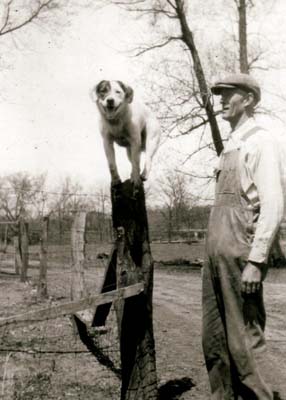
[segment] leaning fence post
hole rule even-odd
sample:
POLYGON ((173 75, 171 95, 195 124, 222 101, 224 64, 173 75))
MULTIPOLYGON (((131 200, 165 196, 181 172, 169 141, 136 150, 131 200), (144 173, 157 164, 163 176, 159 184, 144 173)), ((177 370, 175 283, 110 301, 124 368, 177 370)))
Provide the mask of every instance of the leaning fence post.
POLYGON ((48 242, 48 233, 49 217, 45 216, 42 221, 41 227, 40 250, 40 267, 38 284, 37 289, 37 294, 38 298, 43 299, 48 297, 47 282, 47 264, 48 242))
POLYGON ((71 236, 71 254, 72 258, 71 275, 71 299, 75 300, 79 299, 83 297, 85 293, 84 268, 85 248, 85 242, 84 237, 86 218, 86 212, 82 211, 77 211, 74 216, 72 227, 71 236))
POLYGON ((27 279, 27 274, 29 262, 29 248, 28 227, 28 223, 21 219, 19 222, 20 250, 21 259, 20 276, 20 281, 24 283, 27 279))

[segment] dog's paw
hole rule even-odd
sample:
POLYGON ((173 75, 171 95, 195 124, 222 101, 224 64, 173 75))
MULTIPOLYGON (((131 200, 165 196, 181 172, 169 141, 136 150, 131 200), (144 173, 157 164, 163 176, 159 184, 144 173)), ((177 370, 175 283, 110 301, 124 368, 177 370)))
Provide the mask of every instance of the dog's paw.
POLYGON ((142 185, 142 179, 140 175, 138 175, 132 174, 130 179, 132 184, 136 187, 138 187, 142 185))
POLYGON ((142 173, 141 174, 141 179, 142 181, 146 181, 148 179, 149 175, 150 169, 149 167, 145 165, 145 166, 142 173))

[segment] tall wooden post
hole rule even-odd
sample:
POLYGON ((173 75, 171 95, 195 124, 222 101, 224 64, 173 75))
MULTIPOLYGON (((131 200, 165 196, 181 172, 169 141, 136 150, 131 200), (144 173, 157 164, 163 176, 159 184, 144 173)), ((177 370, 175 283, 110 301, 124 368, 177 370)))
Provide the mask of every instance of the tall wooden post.
POLYGON ((20 274, 21 263, 20 251, 19 240, 19 236, 14 236, 14 256, 15 270, 15 274, 18 275, 20 274))
POLYGON ((153 288, 153 262, 149 242, 148 225, 143 184, 134 195, 134 185, 128 180, 112 189, 112 207, 113 225, 117 232, 117 288, 144 281, 144 293, 125 300, 120 314, 121 326, 119 330, 120 334, 122 377, 121 400, 128 400, 143 399, 154 400, 158 398, 155 350, 153 331, 152 298, 153 288))
POLYGON ((20 254, 21 258, 20 275, 20 281, 22 282, 26 282, 29 263, 29 248, 28 227, 28 223, 26 222, 22 219, 20 219, 19 224, 19 234, 20 254))
POLYGON ((77 300, 83 297, 85 293, 84 268, 85 246, 84 234, 85 230, 86 216, 86 212, 82 211, 77 211, 74 216, 74 219, 72 227, 71 238, 72 265, 71 270, 71 300, 77 300))
POLYGON ((48 238, 48 231, 49 217, 47 216, 42 219, 40 246, 40 267, 38 284, 37 289, 37 294, 38 298, 43 299, 48 297, 47 282, 47 268, 48 238))

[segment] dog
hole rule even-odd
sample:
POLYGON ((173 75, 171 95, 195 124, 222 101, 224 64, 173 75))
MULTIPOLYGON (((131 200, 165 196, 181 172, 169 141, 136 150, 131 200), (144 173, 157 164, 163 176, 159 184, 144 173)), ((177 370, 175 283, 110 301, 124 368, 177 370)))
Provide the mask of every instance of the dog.
POLYGON ((135 101, 133 89, 129 86, 120 81, 113 81, 103 80, 97 84, 93 90, 93 98, 95 99, 100 115, 100 130, 103 140, 104 148, 111 176, 111 184, 116 185, 121 182, 116 163, 114 145, 115 143, 126 148, 128 157, 131 163, 132 168, 131 173, 131 182, 137 187, 149 177, 153 157, 159 147, 160 139, 160 129, 158 121, 149 109, 145 105, 135 101), (145 151, 145 165, 142 173, 140 175, 140 159, 142 151, 145 151))

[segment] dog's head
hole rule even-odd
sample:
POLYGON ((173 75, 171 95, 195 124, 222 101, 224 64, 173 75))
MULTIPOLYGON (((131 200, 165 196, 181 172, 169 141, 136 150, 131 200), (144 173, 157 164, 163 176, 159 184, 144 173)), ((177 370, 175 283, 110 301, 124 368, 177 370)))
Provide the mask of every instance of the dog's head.
POLYGON ((115 119, 119 116, 121 112, 128 104, 132 102, 133 98, 133 89, 120 81, 111 81, 103 80, 98 83, 94 89, 94 92, 96 96, 96 102, 100 111, 105 117, 106 119, 111 120, 115 119))

